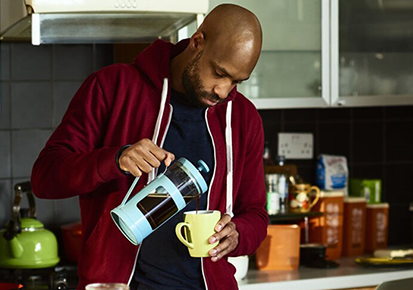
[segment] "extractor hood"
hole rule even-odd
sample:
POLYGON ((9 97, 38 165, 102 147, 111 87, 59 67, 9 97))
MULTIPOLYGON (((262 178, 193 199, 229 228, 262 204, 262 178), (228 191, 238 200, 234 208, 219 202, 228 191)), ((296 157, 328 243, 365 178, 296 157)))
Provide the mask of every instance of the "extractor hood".
POLYGON ((208 11, 208 0, 6 0, 2 0, 1 17, 10 15, 11 9, 15 10, 18 2, 25 8, 25 12, 17 22, 7 23, 2 22, 2 26, 8 26, 1 34, 1 41, 31 41, 33 45, 57 43, 89 43, 150 42, 160 38, 173 41, 179 29, 195 21, 199 24, 202 22, 204 14, 208 11))

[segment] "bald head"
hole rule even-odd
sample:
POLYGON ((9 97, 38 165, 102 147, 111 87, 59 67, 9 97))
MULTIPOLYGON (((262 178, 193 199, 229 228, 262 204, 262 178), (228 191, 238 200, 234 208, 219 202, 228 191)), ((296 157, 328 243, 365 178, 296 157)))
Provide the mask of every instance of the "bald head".
POLYGON ((223 4, 216 7, 207 15, 202 24, 197 31, 203 33, 205 39, 206 49, 216 49, 223 53, 225 57, 232 56, 238 58, 243 58, 248 57, 250 61, 250 65, 255 66, 260 54, 262 43, 262 32, 260 24, 256 16, 250 11, 240 6, 231 4, 223 4))
POLYGON ((248 79, 257 63, 261 51, 262 39, 262 33, 260 24, 256 16, 250 11, 240 6, 229 4, 224 4, 216 7, 205 17, 204 21, 197 31, 191 37, 187 46, 183 52, 171 59, 170 68, 172 87, 188 96, 188 102, 196 106, 213 106, 225 100, 233 88, 238 84, 248 79))

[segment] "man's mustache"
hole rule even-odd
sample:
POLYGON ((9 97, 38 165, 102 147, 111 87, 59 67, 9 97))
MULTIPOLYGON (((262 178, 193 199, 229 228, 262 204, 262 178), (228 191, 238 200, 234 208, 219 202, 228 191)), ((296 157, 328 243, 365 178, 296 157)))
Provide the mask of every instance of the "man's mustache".
POLYGON ((221 103, 223 101, 217 94, 213 93, 208 93, 204 91, 203 93, 202 91, 202 97, 206 98, 212 101, 215 101, 221 103))

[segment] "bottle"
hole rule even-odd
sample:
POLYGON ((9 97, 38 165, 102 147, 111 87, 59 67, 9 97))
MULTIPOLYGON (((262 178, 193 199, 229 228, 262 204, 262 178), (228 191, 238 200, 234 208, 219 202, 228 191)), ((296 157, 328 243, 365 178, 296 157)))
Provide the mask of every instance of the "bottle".
POLYGON ((277 189, 276 189, 279 195, 279 212, 282 213, 286 213, 287 211, 288 199, 288 181, 287 183, 288 177, 286 173, 286 170, 282 170, 285 163, 285 156, 280 155, 282 156, 277 156, 277 161, 278 165, 280 168, 280 172, 278 175, 277 189))
POLYGON ((280 197, 278 191, 277 193, 277 188, 278 174, 266 174, 266 181, 267 199, 266 208, 268 215, 273 215, 277 214, 280 210, 280 197))
POLYGON ((268 166, 274 165, 274 163, 271 152, 269 145, 269 141, 265 141, 264 149, 263 154, 264 168, 268 166))

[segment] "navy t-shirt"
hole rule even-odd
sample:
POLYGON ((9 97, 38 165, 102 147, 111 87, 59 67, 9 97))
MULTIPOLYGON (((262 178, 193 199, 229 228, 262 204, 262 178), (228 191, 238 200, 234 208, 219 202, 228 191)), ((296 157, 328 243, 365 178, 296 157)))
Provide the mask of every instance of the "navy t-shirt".
MULTIPOLYGON (((194 199, 182 210, 149 236, 142 242, 134 275, 134 281, 131 285, 132 290, 138 283, 137 290, 149 289, 164 290, 179 289, 205 289, 201 269, 201 259, 191 257, 186 246, 179 241, 175 233, 175 228, 178 223, 183 221, 183 211, 196 210, 196 199, 194 199)), ((210 173, 202 173, 208 185, 211 179, 214 163, 212 142, 206 126, 205 109, 195 108, 188 106, 180 101, 182 98, 179 92, 172 90, 171 101, 173 112, 169 129, 167 133, 163 148, 175 154, 175 161, 183 156, 196 166, 201 158, 210 167, 210 173)), ((200 197, 199 209, 206 209, 207 201, 207 192, 200 197)), ((158 169, 158 173, 164 172, 164 165, 158 169)))

